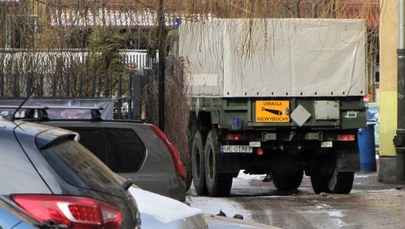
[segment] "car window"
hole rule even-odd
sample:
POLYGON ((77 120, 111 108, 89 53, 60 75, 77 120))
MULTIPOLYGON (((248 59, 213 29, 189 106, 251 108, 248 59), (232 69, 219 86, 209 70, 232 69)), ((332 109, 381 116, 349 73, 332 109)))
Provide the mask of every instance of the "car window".
POLYGON ((81 134, 79 142, 91 151, 113 171, 117 173, 126 173, 135 172, 139 170, 144 160, 146 153, 146 148, 138 136, 132 129, 120 128, 69 128, 81 134))
POLYGON ((139 125, 135 127, 138 134, 139 133, 140 137, 145 144, 148 148, 148 150, 150 153, 148 156, 149 160, 155 160, 159 162, 164 161, 170 161, 172 160, 171 155, 167 147, 160 137, 154 132, 150 126, 146 125, 139 125))
POLYGON ((115 176, 108 167, 99 160, 90 152, 84 147, 77 142, 69 140, 69 141, 58 142, 41 151, 46 159, 62 178, 69 183, 80 187, 106 191, 107 190, 112 193, 116 191, 117 185, 120 185, 120 181, 115 176))
POLYGON ((113 160, 111 151, 108 148, 108 144, 106 144, 106 139, 101 129, 77 129, 79 130, 74 130, 76 131, 80 134, 80 138, 79 142, 92 152, 95 155, 111 169, 111 170, 116 171, 117 169, 113 160))

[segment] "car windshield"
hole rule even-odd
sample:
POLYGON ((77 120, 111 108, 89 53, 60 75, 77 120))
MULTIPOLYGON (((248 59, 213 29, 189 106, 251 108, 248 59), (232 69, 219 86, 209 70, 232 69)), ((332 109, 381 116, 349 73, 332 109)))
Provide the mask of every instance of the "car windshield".
POLYGON ((102 191, 107 191, 114 194, 117 190, 117 185, 121 184, 112 171, 96 157, 82 145, 74 141, 64 141, 62 142, 58 142, 43 150, 42 151, 45 157, 50 163, 52 166, 64 180, 73 185, 85 188, 102 191))

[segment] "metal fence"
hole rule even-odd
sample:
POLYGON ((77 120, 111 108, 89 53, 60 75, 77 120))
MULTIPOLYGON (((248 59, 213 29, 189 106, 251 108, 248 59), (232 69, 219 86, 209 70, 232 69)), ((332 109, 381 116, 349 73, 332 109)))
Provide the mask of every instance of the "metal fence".
POLYGON ((121 117, 132 119, 139 119, 142 93, 142 89, 147 83, 147 75, 150 75, 152 63, 152 59, 149 59, 146 50, 130 50, 120 51, 123 58, 123 63, 130 69, 124 74, 109 75, 107 72, 100 76, 93 72, 89 74, 83 74, 77 67, 76 63, 83 63, 88 56, 87 51, 83 50, 47 51, 35 52, 31 52, 23 50, 0 50, 0 100, 13 99, 22 99, 27 97, 41 99, 91 98, 112 98, 116 103, 115 115, 121 117))
MULTIPOLYGON (((85 62, 88 56, 88 49, 77 49, 55 50, 34 50, 36 51, 20 49, 0 49, 0 68, 7 68, 15 71, 18 69, 22 69, 26 71, 49 72, 55 71, 55 67, 62 64, 66 67, 71 66, 74 62, 83 63, 85 62)), ((147 69, 151 67, 153 61, 158 61, 148 58, 147 50, 123 50, 119 52, 123 58, 123 63, 126 65, 132 65, 135 69, 140 70, 147 69)))

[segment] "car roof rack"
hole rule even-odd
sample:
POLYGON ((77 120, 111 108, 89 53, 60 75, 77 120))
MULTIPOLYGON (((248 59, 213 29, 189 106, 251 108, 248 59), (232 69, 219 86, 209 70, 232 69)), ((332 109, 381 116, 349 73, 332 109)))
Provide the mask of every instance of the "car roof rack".
MULTIPOLYGON (((71 109, 84 110, 90 110, 91 116, 91 120, 94 121, 100 121, 102 120, 100 111, 104 109, 103 107, 95 107, 73 106, 42 106, 28 105, 24 106, 8 105, 0 105, 0 109, 25 109, 24 117, 21 118, 24 119, 32 120, 33 119, 39 121, 48 121, 49 119, 47 110, 50 109, 68 109, 73 110, 71 109)), ((14 118, 16 117, 12 117, 10 118, 14 118)))

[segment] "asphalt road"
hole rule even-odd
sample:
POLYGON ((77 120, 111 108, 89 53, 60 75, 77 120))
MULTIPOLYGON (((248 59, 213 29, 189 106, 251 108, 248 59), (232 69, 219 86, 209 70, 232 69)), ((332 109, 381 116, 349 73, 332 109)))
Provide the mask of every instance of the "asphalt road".
POLYGON ((405 183, 381 183, 377 181, 377 174, 373 173, 356 173, 353 189, 349 195, 323 194, 318 195, 313 193, 309 177, 305 176, 301 185, 297 191, 286 193, 277 191, 271 182, 262 182, 263 176, 251 176, 240 174, 238 178, 234 179, 230 197, 223 198, 197 197, 192 187, 188 193, 186 200, 191 206, 202 209, 207 214, 217 214, 221 211, 230 217, 236 214, 242 215, 245 219, 283 228, 293 229, 318 228, 350 228, 360 229, 365 228, 369 229, 390 228, 405 228, 405 183))

